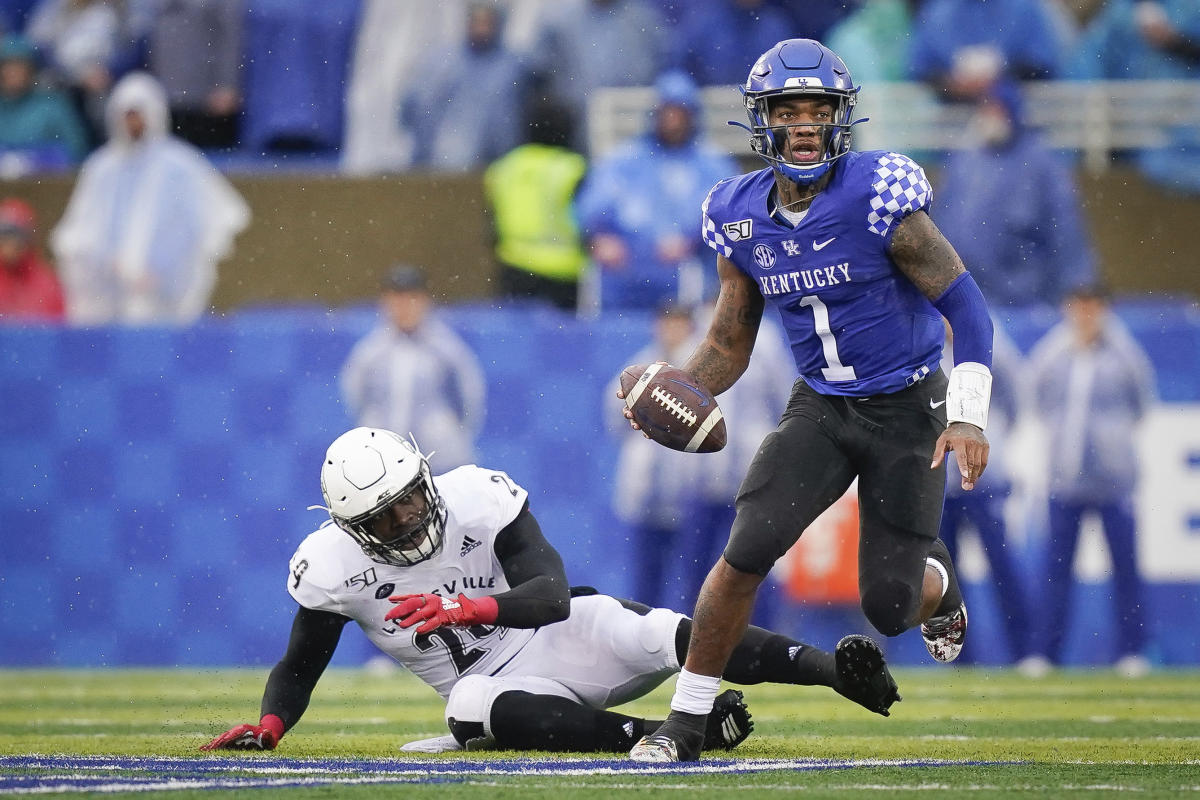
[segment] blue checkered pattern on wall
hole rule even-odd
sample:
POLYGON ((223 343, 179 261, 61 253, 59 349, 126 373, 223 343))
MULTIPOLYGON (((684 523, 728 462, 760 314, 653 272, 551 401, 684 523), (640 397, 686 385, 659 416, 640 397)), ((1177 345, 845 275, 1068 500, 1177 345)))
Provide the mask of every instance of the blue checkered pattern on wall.
MULTIPOLYGON (((0 328, 0 377, 6 399, 0 421, 0 610, 0 665, 207 664, 272 662, 283 650, 294 605, 283 589, 288 559, 299 540, 325 518, 305 507, 321 501, 317 474, 325 446, 353 423, 340 404, 336 375, 351 346, 374 322, 374 311, 249 313, 183 330, 0 328)), ((645 318, 589 325, 551 312, 507 313, 457 308, 447 313, 480 352, 488 371, 490 403, 480 460, 502 468, 529 487, 539 518, 561 520, 554 532, 575 539, 567 554, 573 574, 620 582, 623 566, 602 534, 614 446, 601 431, 603 385, 650 332, 645 318), (578 502, 580 485, 593 487, 601 502, 578 502)), ((359 645, 347 645, 343 660, 358 658, 359 645)))
MULTIPOLYGON (((272 664, 283 651, 294 607, 284 588, 288 560, 296 544, 325 517, 305 508, 320 501, 318 468, 327 443, 353 424, 338 400, 337 372, 350 347, 374 323, 373 309, 337 311, 293 310, 246 312, 184 330, 0 328, 0 382, 4 397, 0 425, 0 665, 181 665, 272 664)), ((459 307, 446 314, 480 355, 489 380, 489 416, 479 446, 482 464, 503 469, 529 489, 534 513, 562 551, 571 579, 618 595, 627 591, 627 541, 608 511, 617 445, 605 431, 603 415, 609 381, 651 334, 648 315, 580 321, 553 311, 459 307)), ((1130 322, 1152 353, 1177 352, 1182 340, 1200 353, 1200 328, 1184 309, 1131 310, 1130 322)), ((1200 369, 1176 359, 1156 359, 1164 401, 1200 400, 1200 369)), ((360 634, 349 634, 334 663, 360 663, 370 649, 360 634)), ((1051 321, 1020 318, 1009 326, 1024 347, 1051 321)))

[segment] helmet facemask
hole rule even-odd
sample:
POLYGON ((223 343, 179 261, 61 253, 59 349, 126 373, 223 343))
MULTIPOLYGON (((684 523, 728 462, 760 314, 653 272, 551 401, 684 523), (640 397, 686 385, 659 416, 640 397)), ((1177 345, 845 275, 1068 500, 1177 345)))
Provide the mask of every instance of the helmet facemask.
POLYGON ((369 558, 378 562, 398 566, 411 566, 433 557, 439 550, 443 541, 446 521, 446 511, 444 501, 433 486, 427 464, 423 463, 418 477, 401 492, 387 497, 375 508, 365 514, 349 519, 334 517, 334 522, 354 539, 369 558), (417 517, 410 523, 398 529, 394 522, 394 508, 400 504, 417 506, 417 517))
POLYGON ((827 172, 831 164, 850 150, 852 121, 851 117, 855 103, 854 92, 784 91, 753 97, 749 93, 744 97, 750 123, 752 150, 769 164, 773 169, 794 182, 804 184, 814 182, 827 172), (771 125, 771 108, 777 101, 795 98, 828 101, 832 106, 831 122, 796 123, 784 125, 771 125), (789 158, 789 128, 820 128, 818 151, 819 157, 816 161, 804 163, 795 162, 789 158))
POLYGON ((447 515, 445 503, 434 485, 426 457, 410 442, 389 431, 367 428, 356 428, 340 437, 329 447, 321 475, 322 492, 332 521, 357 542, 365 555, 377 562, 397 566, 411 566, 432 558, 440 549, 444 537, 447 515))

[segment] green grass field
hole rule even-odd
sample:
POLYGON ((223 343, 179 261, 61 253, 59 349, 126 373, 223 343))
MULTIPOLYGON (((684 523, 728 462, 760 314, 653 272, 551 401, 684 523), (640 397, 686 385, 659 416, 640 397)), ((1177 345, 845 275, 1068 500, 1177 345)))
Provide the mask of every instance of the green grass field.
MULTIPOLYGON (((401 742, 444 733, 440 699, 405 672, 381 675, 355 670, 333 670, 325 676, 304 719, 273 753, 208 755, 197 750, 209 737, 238 722, 255 721, 266 670, 0 670, 0 795, 78 796, 82 793, 159 792, 178 799, 253 793, 253 797, 378 797, 381 792, 408 796, 574 800, 606 798, 619 791, 638 791, 640 797, 706 798, 749 797, 764 791, 791 792, 806 798, 851 798, 877 791, 920 793, 945 789, 977 799, 1018 794, 1045 797, 1107 797, 1129 791, 1142 798, 1200 796, 1200 671, 1161 671, 1139 680, 1122 679, 1109 670, 1064 671, 1033 682, 1004 669, 897 669, 903 700, 885 720, 823 689, 759 686, 744 689, 757 727, 749 740, 730 755, 700 763, 748 771, 656 772, 616 759, 505 753, 429 756, 398 753, 401 742), (81 774, 93 783, 70 782, 81 774), (409 769, 387 772, 396 763, 409 769)), ((669 700, 670 683, 624 710, 649 716, 661 715, 669 700)))

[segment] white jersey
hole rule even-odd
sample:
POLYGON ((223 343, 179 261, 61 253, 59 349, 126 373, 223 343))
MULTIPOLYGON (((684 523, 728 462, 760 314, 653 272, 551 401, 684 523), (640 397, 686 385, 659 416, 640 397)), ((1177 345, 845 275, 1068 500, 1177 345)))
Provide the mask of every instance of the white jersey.
POLYGON ((452 599, 461 593, 471 598, 501 593, 510 589, 494 550, 495 536, 515 519, 527 500, 527 492, 502 472, 467 465, 433 478, 434 484, 446 504, 448 514, 443 545, 433 558, 412 566, 391 566, 370 560, 349 535, 330 522, 304 539, 291 559, 288 592, 305 608, 336 613, 353 619, 376 646, 409 669, 445 698, 459 678, 469 674, 492 676, 517 655, 534 634, 536 629, 513 629, 484 624, 465 628, 444 626, 426 634, 416 634, 416 626, 406 629, 383 618, 393 607, 389 595, 431 593, 452 599))

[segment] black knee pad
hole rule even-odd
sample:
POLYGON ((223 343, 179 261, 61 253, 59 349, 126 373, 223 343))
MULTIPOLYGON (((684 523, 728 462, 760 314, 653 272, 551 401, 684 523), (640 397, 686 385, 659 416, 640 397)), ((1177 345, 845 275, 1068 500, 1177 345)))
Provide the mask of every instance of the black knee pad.
POLYGON ((884 579, 865 588, 861 596, 861 607, 868 620, 877 631, 886 636, 896 636, 907 630, 915 617, 919 599, 910 586, 903 582, 892 579, 884 579))

